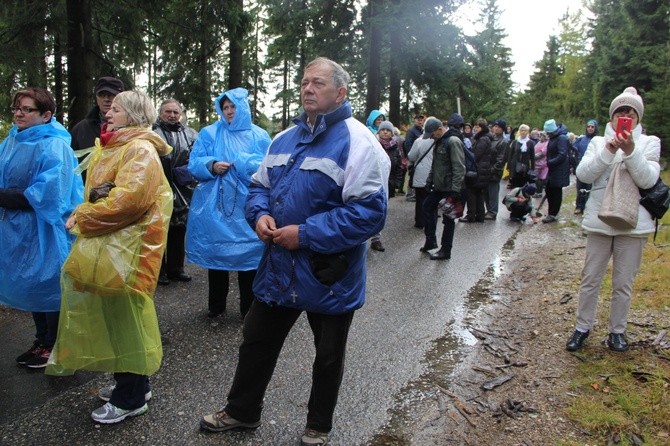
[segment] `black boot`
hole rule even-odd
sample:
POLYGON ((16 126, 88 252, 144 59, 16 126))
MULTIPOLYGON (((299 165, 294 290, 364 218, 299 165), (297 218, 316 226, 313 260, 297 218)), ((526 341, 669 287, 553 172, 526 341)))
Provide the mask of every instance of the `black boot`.
POLYGON ((435 253, 430 255, 430 259, 433 260, 446 260, 450 259, 450 252, 447 251, 443 249, 441 249, 435 253))
POLYGON ((434 249, 438 248, 436 241, 426 241, 423 247, 420 248, 420 251, 423 252, 427 252, 434 249))
POLYGON ((571 351, 576 351, 582 348, 586 339, 589 335, 591 331, 584 332, 578 331, 580 330, 575 330, 572 336, 566 344, 566 350, 571 351))
POLYGON ((607 343, 610 350, 618 352, 623 352, 628 350, 629 346, 624 333, 610 333, 608 337, 607 343))

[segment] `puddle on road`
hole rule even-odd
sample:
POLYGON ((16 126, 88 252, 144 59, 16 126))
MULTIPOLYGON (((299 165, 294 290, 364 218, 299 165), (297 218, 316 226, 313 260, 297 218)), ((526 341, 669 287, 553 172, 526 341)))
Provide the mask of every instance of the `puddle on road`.
POLYGON ((473 325, 482 326, 491 316, 483 312, 487 306, 500 298, 491 290, 496 281, 505 271, 505 263, 514 249, 516 233, 503 247, 500 253, 489 266, 481 278, 468 292, 462 305, 455 309, 452 321, 445 328, 445 335, 432 341, 431 345, 424 358, 425 371, 418 379, 408 382, 395 398, 395 405, 389 412, 391 418, 385 427, 365 445, 372 446, 408 446, 412 444, 408 430, 415 420, 412 415, 417 405, 427 398, 433 398, 440 393, 439 387, 448 390, 452 383, 450 378, 456 366, 478 341, 467 328, 473 325))

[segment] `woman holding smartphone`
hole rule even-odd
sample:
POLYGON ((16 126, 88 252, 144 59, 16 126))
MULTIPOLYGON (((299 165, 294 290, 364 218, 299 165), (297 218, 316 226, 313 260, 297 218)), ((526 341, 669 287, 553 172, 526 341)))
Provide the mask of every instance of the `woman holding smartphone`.
POLYGON ((654 232, 654 221, 643 206, 639 206, 637 227, 629 230, 616 229, 601 221, 598 217, 608 179, 615 165, 622 161, 639 189, 651 188, 660 176, 660 141, 657 137, 644 135, 640 123, 644 110, 643 102, 635 88, 629 87, 612 101, 609 109, 610 121, 606 127, 604 137, 594 136, 577 168, 576 174, 580 182, 592 184, 590 197, 586 204, 582 226, 587 232, 586 256, 582 274, 576 328, 566 345, 566 350, 573 351, 581 349, 594 326, 598 297, 610 257, 613 262, 611 303, 607 345, 613 351, 621 352, 629 349, 625 334, 628 312, 630 307, 633 281, 639 269, 644 245, 649 234, 654 232))

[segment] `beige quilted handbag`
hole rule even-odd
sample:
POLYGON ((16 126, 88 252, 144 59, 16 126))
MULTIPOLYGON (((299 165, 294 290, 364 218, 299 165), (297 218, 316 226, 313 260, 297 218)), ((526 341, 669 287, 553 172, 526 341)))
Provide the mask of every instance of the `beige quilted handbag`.
POLYGON ((637 226, 639 209, 639 203, 640 197, 639 190, 623 162, 617 162, 613 168, 607 184, 600 209, 598 213, 598 218, 613 228, 619 230, 628 230, 633 229, 637 226))

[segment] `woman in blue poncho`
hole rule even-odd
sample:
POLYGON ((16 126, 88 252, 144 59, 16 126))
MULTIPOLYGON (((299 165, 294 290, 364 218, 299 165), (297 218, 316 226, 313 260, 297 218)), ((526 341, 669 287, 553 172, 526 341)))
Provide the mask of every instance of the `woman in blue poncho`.
POLYGON ((81 176, 74 173, 77 161, 70 147, 70 136, 66 129, 53 118, 56 108, 54 97, 44 88, 27 88, 16 93, 13 98, 12 109, 15 124, 0 147, 0 260, 0 304, 32 312, 36 328, 36 340, 30 349, 15 359, 20 364, 32 368, 45 367, 56 339, 61 298, 60 287, 60 271, 70 249, 72 238, 65 229, 65 222, 72 211, 83 199, 83 186, 81 176))
POLYGON ((209 289, 209 317, 215 317, 225 312, 229 285, 229 271, 237 271, 240 294, 240 311, 244 317, 253 299, 252 285, 264 247, 255 232, 245 220, 244 209, 251 176, 256 172, 271 141, 267 132, 252 123, 247 89, 237 88, 222 93, 215 101, 215 107, 220 118, 217 122, 202 129, 191 152, 188 170, 199 182, 193 194, 187 225, 186 253, 189 261, 208 269, 209 289))

